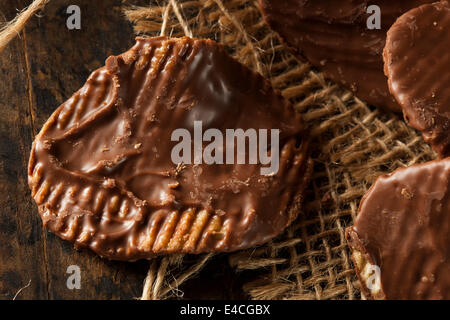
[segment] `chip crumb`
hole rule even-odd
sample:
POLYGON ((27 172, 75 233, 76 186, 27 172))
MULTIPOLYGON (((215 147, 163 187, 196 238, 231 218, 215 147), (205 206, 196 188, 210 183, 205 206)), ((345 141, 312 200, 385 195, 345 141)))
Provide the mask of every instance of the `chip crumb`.
POLYGON ((109 178, 105 180, 103 184, 105 186, 103 187, 110 188, 114 188, 116 185, 115 180, 110 178, 109 178))
POLYGON ((411 200, 413 198, 413 194, 409 192, 406 188, 403 188, 401 191, 401 193, 406 199, 411 200))
POLYGON ((172 189, 176 189, 180 184, 179 182, 172 182, 174 183, 169 183, 168 186, 168 188, 172 189))

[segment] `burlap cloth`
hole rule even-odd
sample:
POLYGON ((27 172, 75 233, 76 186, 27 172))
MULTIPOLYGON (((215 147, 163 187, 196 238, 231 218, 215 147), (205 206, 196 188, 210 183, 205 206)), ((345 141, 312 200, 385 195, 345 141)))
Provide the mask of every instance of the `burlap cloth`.
MULTIPOLYGON (((350 92, 327 80, 307 63, 301 61, 287 50, 280 42, 276 34, 269 29, 262 18, 256 0, 217 0, 177 1, 171 0, 140 7, 125 5, 124 13, 127 19, 132 22, 136 33, 151 36, 162 34, 176 36, 188 35, 201 38, 211 38, 225 45, 236 59, 270 79, 274 87, 290 100, 308 123, 313 143, 314 174, 307 193, 303 211, 290 228, 281 236, 264 246, 229 255, 229 263, 236 271, 253 270, 243 290, 253 299, 360 299, 359 285, 350 259, 350 252, 344 238, 344 230, 355 218, 361 197, 379 175, 391 172, 395 169, 434 158, 434 154, 418 133, 408 127, 400 117, 367 106, 350 92)), ((172 256, 154 259, 144 284, 143 299, 164 299, 184 294, 177 288, 180 284, 199 273, 212 255, 197 256, 172 256)))

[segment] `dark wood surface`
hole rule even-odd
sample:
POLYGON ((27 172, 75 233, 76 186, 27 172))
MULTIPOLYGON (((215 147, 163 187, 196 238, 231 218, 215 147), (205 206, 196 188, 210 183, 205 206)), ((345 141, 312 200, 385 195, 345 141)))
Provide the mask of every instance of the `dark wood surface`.
MULTIPOLYGON (((76 251, 71 244, 60 239, 47 231, 43 227, 27 185, 27 164, 33 138, 54 110, 80 88, 93 70, 101 66, 109 55, 118 54, 128 49, 134 42, 133 30, 121 13, 121 0, 52 0, 43 12, 31 19, 24 30, 0 55, 0 299, 12 299, 21 288, 27 286, 17 295, 17 299, 132 299, 140 296, 144 279, 149 265, 148 261, 130 263, 107 261, 86 250, 76 251), (81 30, 68 30, 66 26, 66 9, 72 3, 81 7, 81 30), (69 290, 66 285, 68 275, 66 271, 71 264, 81 267, 81 290, 69 290)), ((226 254, 213 259, 199 276, 187 282, 180 288, 187 299, 243 298, 240 288, 245 275, 235 275, 228 266, 226 254)), ((0 22, 11 20, 17 12, 31 2, 23 0, 0 0, 0 22)))

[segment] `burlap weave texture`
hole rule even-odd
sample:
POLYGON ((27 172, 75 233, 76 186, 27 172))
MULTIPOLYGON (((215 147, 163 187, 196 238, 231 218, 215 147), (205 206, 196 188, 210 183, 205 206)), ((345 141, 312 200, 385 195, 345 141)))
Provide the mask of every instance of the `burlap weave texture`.
MULTIPOLYGON (((400 117, 369 107, 350 92, 325 79, 322 74, 290 53, 265 23, 260 13, 256 0, 216 0, 180 1, 154 1, 148 7, 125 6, 124 12, 128 20, 132 22, 136 33, 151 36, 162 34, 176 36, 186 35, 213 39, 225 45, 233 57, 271 80, 273 86, 294 104, 296 110, 302 114, 310 129, 313 150, 314 172, 306 197, 303 211, 293 224, 282 236, 263 246, 229 255, 229 261, 236 271, 252 270, 250 278, 243 289, 253 299, 356 299, 360 297, 359 287, 350 258, 350 253, 344 238, 344 230, 355 218, 361 197, 379 175, 391 172, 396 168, 433 159, 435 155, 419 134, 407 126, 400 117)), ((145 284, 143 298, 160 299, 180 294, 176 287, 198 272, 211 256, 203 255, 186 264, 180 256, 165 257, 153 261, 145 284)))

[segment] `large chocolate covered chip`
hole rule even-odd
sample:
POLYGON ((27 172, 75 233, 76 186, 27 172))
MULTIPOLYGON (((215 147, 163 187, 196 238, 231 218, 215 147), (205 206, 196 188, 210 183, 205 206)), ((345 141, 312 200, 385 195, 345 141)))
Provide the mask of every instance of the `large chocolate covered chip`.
POLYGON ((430 143, 435 151, 442 157, 450 156, 450 56, 449 52, 450 44, 450 4, 445 1, 421 6, 408 12, 399 18, 388 32, 386 47, 384 52, 385 66, 385 71, 389 79, 389 88, 402 107, 405 119, 411 126, 422 132, 426 142, 430 143))
POLYGON ((400 169, 390 175, 381 177, 377 180, 362 200, 354 226, 347 229, 346 236, 352 251, 352 255, 363 291, 368 298, 383 299, 450 299, 450 158, 443 160, 435 161, 400 169))
POLYGON ((386 38, 386 32, 398 17, 410 9, 424 3, 430 3, 434 0, 380 0, 376 1, 358 0, 265 0, 259 0, 265 18, 268 23, 281 37, 288 45, 313 65, 323 71, 326 76, 350 89, 361 99, 370 104, 396 112, 401 112, 400 107, 389 92, 386 77, 383 72, 383 63, 382 54, 386 38), (381 16, 381 29, 369 29, 367 25, 368 18, 377 11, 370 10, 367 14, 368 6, 376 5, 380 8, 381 16))
MULTIPOLYGON (((195 253, 243 249, 266 242, 277 235, 298 216, 302 196, 311 168, 302 120, 289 103, 273 90, 267 81, 228 56, 222 47, 210 40, 158 38, 138 38, 135 46, 121 55, 108 58, 104 67, 94 71, 82 88, 56 110, 34 141, 29 164, 29 184, 44 224, 57 235, 111 259, 134 260, 166 253, 195 253), (231 151, 231 160, 236 153, 236 160, 220 164, 220 152, 230 151, 217 138, 233 129, 258 133, 259 158, 252 159, 250 151, 239 161, 238 141, 231 151), (190 135, 189 143, 193 140, 191 162, 174 160, 173 155, 184 133, 190 135), (220 143, 214 154, 219 160, 211 163, 194 155, 208 147, 212 141, 220 143), (279 165, 268 173, 269 159, 276 160, 272 141, 279 141, 279 165), (278 130, 279 140, 271 140, 278 130), (203 140, 196 140, 204 131, 203 140)), ((175 154, 187 157, 189 148, 175 154)), ((258 145, 251 145, 252 134, 248 135, 249 150, 258 145)))

